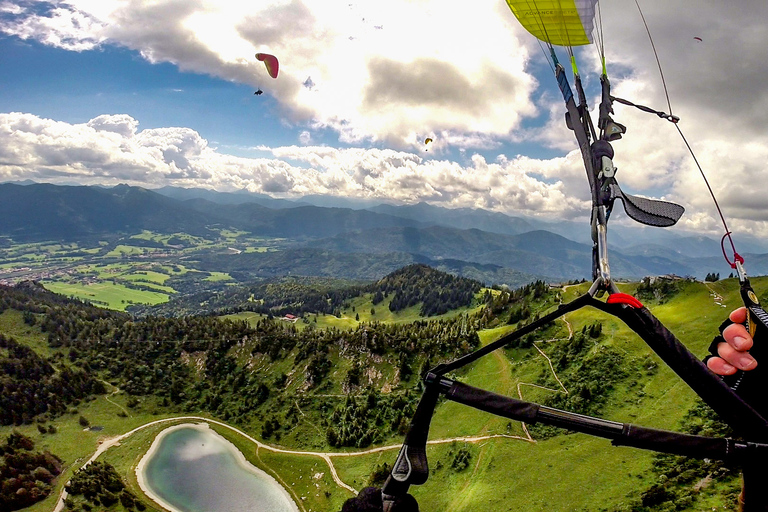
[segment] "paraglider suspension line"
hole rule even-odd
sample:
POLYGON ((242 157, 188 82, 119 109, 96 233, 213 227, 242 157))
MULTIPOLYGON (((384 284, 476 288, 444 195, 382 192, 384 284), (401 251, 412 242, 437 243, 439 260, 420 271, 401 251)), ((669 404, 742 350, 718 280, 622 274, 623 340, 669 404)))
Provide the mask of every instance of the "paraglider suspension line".
POLYGON ((667 87, 663 73, 662 67, 655 46, 653 39, 645 18, 639 4, 639 0, 635 0, 635 2, 642 20, 649 38, 650 43, 655 57, 660 74, 670 114, 672 114, 672 109, 667 87))
MULTIPOLYGON (((673 121, 677 130, 693 159, 705 183, 714 203, 723 225, 725 233, 721 241, 721 247, 725 259, 732 268, 737 269, 737 264, 741 264, 745 261, 737 252, 726 221, 716 197, 704 172, 693 150, 684 135, 678 123, 673 121), (733 261, 726 256, 725 245, 725 239, 728 238, 733 254, 733 261)), ((663 87, 669 109, 670 117, 674 118, 672 111, 671 103, 661 64, 653 40, 651 33, 639 4, 639 0, 635 0, 635 2, 649 38, 660 74, 663 87)))
POLYGON ((728 227, 726 220, 723 214, 716 197, 704 172, 695 154, 679 126, 679 124, 675 123, 676 128, 692 157, 703 179, 712 198, 724 228, 725 232, 721 240, 721 247, 725 259, 732 268, 737 269, 736 262, 743 264, 744 260, 737 252, 731 236, 731 232, 728 227), (727 236, 733 253, 733 261, 727 257, 724 244, 727 236))

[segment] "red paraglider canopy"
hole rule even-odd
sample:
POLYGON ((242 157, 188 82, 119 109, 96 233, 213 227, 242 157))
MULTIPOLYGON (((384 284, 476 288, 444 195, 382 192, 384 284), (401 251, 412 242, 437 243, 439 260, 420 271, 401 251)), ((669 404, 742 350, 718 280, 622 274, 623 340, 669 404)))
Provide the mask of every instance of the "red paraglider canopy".
POLYGON ((272 78, 277 78, 279 69, 279 63, 277 58, 273 55, 262 53, 257 53, 256 57, 259 61, 263 61, 266 67, 269 74, 272 78))

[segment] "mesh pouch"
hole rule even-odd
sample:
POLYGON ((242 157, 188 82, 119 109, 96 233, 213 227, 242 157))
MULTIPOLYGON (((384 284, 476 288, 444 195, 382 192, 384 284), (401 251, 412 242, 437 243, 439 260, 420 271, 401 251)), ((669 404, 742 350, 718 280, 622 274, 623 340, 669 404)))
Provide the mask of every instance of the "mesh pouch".
POLYGON ((623 193, 618 184, 614 182, 610 186, 611 199, 617 198, 621 199, 626 213, 632 219, 643 224, 659 227, 668 227, 674 225, 680 218, 684 212, 684 208, 677 204, 665 201, 644 198, 623 193))

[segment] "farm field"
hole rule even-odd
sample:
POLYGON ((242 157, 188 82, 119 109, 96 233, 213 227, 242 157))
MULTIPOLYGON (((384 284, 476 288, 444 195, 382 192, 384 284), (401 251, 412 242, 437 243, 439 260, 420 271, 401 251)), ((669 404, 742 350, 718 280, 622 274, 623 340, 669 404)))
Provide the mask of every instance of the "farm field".
POLYGON ((161 234, 148 231, 113 240, 99 240, 65 243, 51 242, 16 244, 6 239, 0 251, 0 284, 12 284, 24 280, 36 280, 52 291, 81 299, 106 308, 124 310, 133 304, 155 305, 168 301, 170 297, 199 283, 204 287, 226 286, 237 282, 229 273, 217 271, 205 272, 193 269, 189 262, 202 255, 219 253, 264 252, 279 250, 285 240, 250 236, 247 232, 222 229, 216 238, 207 239, 183 233, 161 234))

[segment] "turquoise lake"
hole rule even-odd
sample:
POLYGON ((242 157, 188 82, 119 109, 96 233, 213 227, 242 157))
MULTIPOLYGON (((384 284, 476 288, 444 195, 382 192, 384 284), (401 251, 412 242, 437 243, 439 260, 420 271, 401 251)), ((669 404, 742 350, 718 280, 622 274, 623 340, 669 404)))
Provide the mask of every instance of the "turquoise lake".
POLYGON ((247 462, 237 448, 212 430, 190 426, 178 428, 165 433, 144 467, 143 473, 145 484, 152 493, 180 512, 297 512, 298 508, 283 488, 270 476, 247 462))

